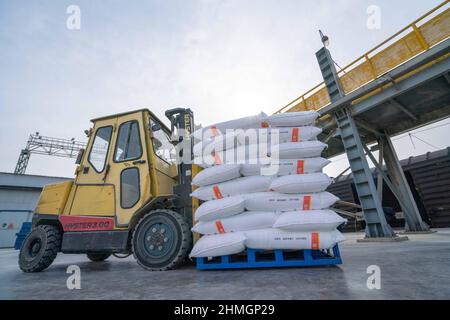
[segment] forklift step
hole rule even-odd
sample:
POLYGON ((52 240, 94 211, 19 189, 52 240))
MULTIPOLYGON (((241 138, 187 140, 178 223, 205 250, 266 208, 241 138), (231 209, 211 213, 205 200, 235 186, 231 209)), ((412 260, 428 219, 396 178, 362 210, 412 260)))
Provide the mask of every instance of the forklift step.
POLYGON ((264 250, 248 249, 244 252, 239 254, 208 258, 196 258, 196 267, 200 270, 212 270, 235 269, 264 268, 302 267, 323 266, 340 265, 342 261, 337 243, 332 249, 324 250, 264 250))

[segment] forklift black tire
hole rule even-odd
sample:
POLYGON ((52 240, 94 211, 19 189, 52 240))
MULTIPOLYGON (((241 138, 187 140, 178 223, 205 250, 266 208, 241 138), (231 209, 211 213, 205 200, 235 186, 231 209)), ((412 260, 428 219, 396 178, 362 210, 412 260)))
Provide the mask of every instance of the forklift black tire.
POLYGON ((153 271, 163 271, 175 268, 184 262, 187 258, 192 245, 192 234, 188 223, 184 217, 174 211, 165 209, 159 209, 151 211, 141 218, 134 230, 132 238, 132 244, 133 254, 138 263, 145 269, 153 271))
POLYGON ((61 248, 61 243, 62 239, 60 230, 56 226, 46 225, 40 225, 35 227, 25 239, 20 250, 19 257, 19 266, 22 271, 29 273, 42 271, 51 265, 61 248))
POLYGON ((87 253, 87 258, 92 261, 95 262, 101 262, 109 258, 112 255, 109 253, 87 253))

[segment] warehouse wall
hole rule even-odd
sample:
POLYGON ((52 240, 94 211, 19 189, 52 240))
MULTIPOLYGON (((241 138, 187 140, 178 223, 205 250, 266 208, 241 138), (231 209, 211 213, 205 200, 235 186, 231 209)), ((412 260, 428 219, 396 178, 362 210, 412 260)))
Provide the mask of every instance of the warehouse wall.
POLYGON ((16 236, 20 229, 23 222, 31 221, 33 211, 39 198, 40 193, 44 185, 68 180, 68 178, 53 177, 30 175, 17 175, 9 173, 4 173, 0 172, 0 248, 6 248, 13 247, 16 236))

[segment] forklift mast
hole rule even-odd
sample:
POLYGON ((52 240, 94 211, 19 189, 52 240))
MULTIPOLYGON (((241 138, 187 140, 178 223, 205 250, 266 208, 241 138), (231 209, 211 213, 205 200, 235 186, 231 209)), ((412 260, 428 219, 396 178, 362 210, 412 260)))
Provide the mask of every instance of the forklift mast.
POLYGON ((193 213, 193 203, 190 195, 192 192, 192 184, 191 186, 193 169, 193 147, 194 139, 191 137, 194 130, 194 121, 193 112, 188 108, 175 108, 166 111, 165 114, 170 121, 171 125, 171 140, 177 151, 178 173, 178 184, 173 189, 173 193, 178 196, 176 202, 177 207, 180 209, 180 213, 184 215, 192 225, 193 221, 192 217, 193 213))

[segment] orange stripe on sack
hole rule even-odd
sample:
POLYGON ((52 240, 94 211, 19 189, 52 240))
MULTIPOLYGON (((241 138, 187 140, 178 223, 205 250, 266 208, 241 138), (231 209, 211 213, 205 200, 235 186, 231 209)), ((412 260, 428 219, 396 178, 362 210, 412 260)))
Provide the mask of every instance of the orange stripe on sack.
POLYGON ((216 220, 215 223, 217 230, 219 233, 220 234, 226 233, 225 232, 225 230, 221 221, 220 220, 216 220))
POLYGON ((304 196, 303 201, 303 210, 311 210, 311 196, 304 196))
POLYGON ((215 164, 218 165, 222 164, 222 161, 217 152, 214 151, 213 154, 215 164))
POLYGON ((298 142, 299 138, 299 128, 293 128, 292 131, 292 142, 298 142))
POLYGON ((304 174, 304 160, 298 160, 297 163, 297 174, 304 174))
POLYGON ((320 246, 320 244, 319 233, 311 233, 311 249, 314 250, 319 250, 320 246))
POLYGON ((218 137, 218 132, 216 126, 212 126, 211 128, 211 132, 212 136, 216 137, 217 135, 218 137))
POLYGON ((223 197, 220 191, 218 186, 216 184, 213 188, 214 196, 215 194, 216 199, 222 199, 223 197))

